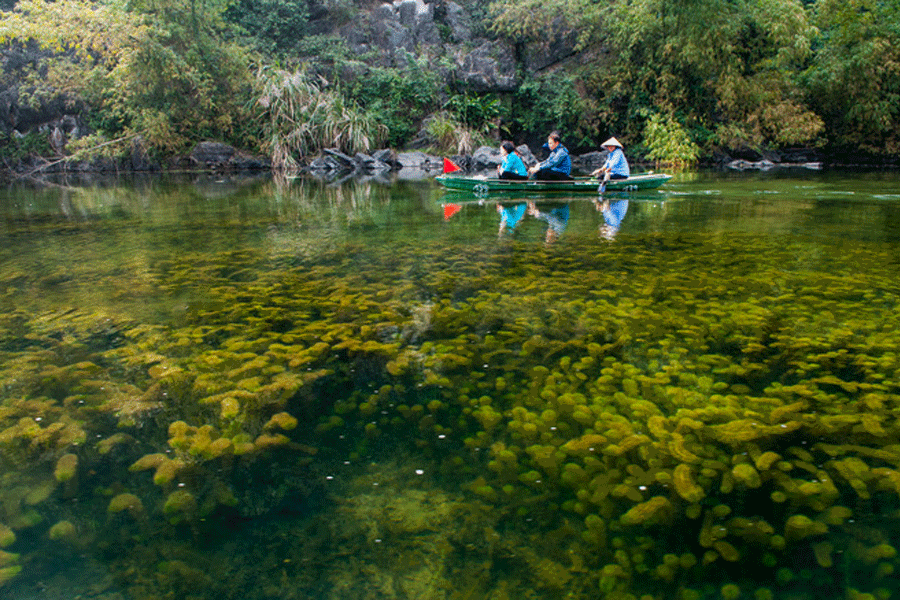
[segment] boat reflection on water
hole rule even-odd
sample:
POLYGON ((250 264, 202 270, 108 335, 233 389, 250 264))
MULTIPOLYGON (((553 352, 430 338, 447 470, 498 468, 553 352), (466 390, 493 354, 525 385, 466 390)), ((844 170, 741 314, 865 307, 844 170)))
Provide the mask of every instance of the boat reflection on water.
MULTIPOLYGON (((507 199, 491 202, 484 199, 456 199, 455 201, 441 204, 444 220, 448 221, 467 207, 483 207, 493 204, 499 217, 498 238, 508 238, 518 236, 518 232, 534 226, 526 224, 530 221, 541 223, 541 236, 546 244, 552 244, 564 234, 569 224, 572 204, 578 201, 571 199, 550 201, 521 198, 507 199)), ((614 240, 629 209, 629 199, 602 198, 587 199, 603 217, 599 227, 600 236, 609 240, 614 240)))
POLYGON ((544 236, 545 242, 549 244, 556 240, 564 232, 568 222, 570 213, 568 204, 559 202, 551 203, 527 201, 510 204, 497 203, 496 208, 500 218, 498 237, 510 236, 516 232, 518 226, 527 215, 547 224, 544 236))
POLYGON ((604 221, 599 228, 600 236, 609 240, 613 240, 618 232, 622 222, 628 210, 629 203, 628 199, 615 200, 611 201, 607 198, 599 198, 593 202, 597 210, 602 213, 604 221))

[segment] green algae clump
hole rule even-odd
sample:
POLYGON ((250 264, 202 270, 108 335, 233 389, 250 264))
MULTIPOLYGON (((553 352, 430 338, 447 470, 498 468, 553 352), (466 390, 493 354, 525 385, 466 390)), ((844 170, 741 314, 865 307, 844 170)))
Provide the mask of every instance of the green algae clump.
POLYGON ((78 534, 75 526, 69 520, 64 520, 55 524, 49 529, 48 533, 49 539, 71 542, 76 541, 78 537, 78 534))
POLYGON ((660 496, 656 496, 647 501, 633 507, 621 517, 621 523, 628 525, 646 524, 652 522, 657 522, 665 518, 672 509, 672 504, 667 498, 660 496))
POLYGON ((265 424, 264 429, 268 430, 279 429, 286 431, 292 430, 297 427, 298 420, 287 412, 281 412, 272 416, 269 421, 265 424))
POLYGON ((815 521, 804 515, 793 515, 787 519, 785 526, 785 537, 789 540, 800 540, 808 537, 820 535, 827 533, 828 529, 827 524, 817 521, 815 521))
POLYGON ((22 565, 13 565, 0 568, 0 586, 2 586, 10 581, 14 578, 20 573, 22 569, 22 565))
POLYGON ((673 482, 676 492, 685 500, 693 504, 698 503, 704 499, 706 495, 704 489, 695 483, 692 476, 692 471, 689 465, 682 463, 675 468, 673 474, 673 482))
POLYGON ((16 536, 12 529, 0 522, 0 548, 5 548, 13 544, 16 540, 16 536))
POLYGON ((742 463, 735 466, 732 470, 732 474, 735 480, 750 488, 759 488, 762 484, 761 479, 759 474, 755 468, 749 464, 745 463, 742 463))
POLYGON ((142 501, 138 497, 133 494, 127 493, 122 493, 112 498, 107 508, 107 512, 112 513, 119 513, 127 510, 132 517, 137 518, 144 513, 144 507, 142 501))
POLYGON ((65 454, 58 460, 54 471, 54 475, 57 481, 62 482, 68 481, 74 478, 77 472, 78 464, 78 457, 73 454, 65 454))
POLYGON ((197 503, 195 497, 189 492, 185 490, 178 490, 173 492, 167 497, 163 507, 163 512, 170 520, 174 524, 189 520, 195 514, 197 507, 197 503))

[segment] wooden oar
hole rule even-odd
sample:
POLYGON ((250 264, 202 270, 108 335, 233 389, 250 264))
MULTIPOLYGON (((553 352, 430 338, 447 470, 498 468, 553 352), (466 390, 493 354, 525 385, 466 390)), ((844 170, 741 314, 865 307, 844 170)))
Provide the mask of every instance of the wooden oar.
POLYGON ((609 181, 611 173, 608 170, 604 175, 603 179, 599 187, 598 191, 601 196, 605 191, 608 180, 609 181))

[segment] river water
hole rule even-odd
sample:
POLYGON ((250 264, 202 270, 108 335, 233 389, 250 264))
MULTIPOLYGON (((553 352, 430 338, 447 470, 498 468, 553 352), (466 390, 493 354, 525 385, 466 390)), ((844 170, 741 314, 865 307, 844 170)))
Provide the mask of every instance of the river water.
POLYGON ((0 193, 0 598, 198 599, 215 598, 401 599, 886 599, 896 593, 900 515, 900 175, 778 169, 767 173, 700 172, 679 175, 661 189, 627 195, 479 198, 445 194, 430 178, 389 182, 160 177, 7 186, 0 193))

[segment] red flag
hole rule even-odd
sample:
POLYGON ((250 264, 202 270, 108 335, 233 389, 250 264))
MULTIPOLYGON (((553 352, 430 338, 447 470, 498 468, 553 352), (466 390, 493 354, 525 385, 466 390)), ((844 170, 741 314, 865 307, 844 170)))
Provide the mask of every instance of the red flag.
POLYGON ((457 204, 444 204, 443 207, 444 219, 448 220, 462 209, 462 206, 457 204))
POLYGON ((443 173, 450 173, 461 170, 461 167, 460 167, 448 158, 444 157, 443 160, 443 173))

